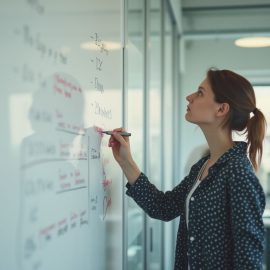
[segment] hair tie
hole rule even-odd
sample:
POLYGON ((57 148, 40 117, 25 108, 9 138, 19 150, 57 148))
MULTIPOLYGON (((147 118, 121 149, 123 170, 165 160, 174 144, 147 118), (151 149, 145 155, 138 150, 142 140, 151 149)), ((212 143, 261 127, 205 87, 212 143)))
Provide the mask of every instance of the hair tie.
POLYGON ((255 109, 251 112, 253 112, 254 115, 257 110, 258 110, 255 106, 255 109))

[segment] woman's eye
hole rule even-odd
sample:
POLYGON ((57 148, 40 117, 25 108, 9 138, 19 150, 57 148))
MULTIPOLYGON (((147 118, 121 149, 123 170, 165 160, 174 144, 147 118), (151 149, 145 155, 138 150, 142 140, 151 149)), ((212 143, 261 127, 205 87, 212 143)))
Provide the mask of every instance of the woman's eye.
POLYGON ((198 90, 197 93, 197 95, 201 96, 202 95, 202 91, 200 90, 198 90))

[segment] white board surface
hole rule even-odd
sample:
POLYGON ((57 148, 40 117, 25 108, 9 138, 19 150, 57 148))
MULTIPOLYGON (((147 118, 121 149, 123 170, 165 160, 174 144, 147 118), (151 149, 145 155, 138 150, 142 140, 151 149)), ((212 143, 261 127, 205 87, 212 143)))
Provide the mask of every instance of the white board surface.
POLYGON ((0 270, 83 270, 122 269, 122 244, 123 240, 122 215, 122 174, 107 146, 109 137, 101 135, 100 131, 122 126, 122 95, 121 0, 79 0, 73 1, 53 0, 5 0, 0 2, 0 23, 1 39, 0 60, 1 88, 0 111, 1 130, 0 153, 1 172, 0 187, 1 222, 0 237, 0 270))

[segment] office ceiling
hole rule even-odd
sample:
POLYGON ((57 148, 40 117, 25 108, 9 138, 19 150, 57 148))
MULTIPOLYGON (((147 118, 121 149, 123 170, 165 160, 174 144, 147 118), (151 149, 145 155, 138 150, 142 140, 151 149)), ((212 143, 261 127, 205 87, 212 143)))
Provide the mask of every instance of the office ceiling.
POLYGON ((204 0, 182 0, 183 33, 186 38, 194 39, 208 37, 236 35, 259 35, 270 36, 270 0, 228 0, 224 1, 204 0))
POLYGON ((220 1, 214 0, 182 0, 182 7, 186 9, 187 8, 200 8, 198 7, 207 8, 221 7, 220 8, 226 7, 235 6, 235 7, 240 6, 245 8, 249 6, 255 6, 270 5, 270 1, 268 0, 228 0, 224 1, 218 0, 220 1))

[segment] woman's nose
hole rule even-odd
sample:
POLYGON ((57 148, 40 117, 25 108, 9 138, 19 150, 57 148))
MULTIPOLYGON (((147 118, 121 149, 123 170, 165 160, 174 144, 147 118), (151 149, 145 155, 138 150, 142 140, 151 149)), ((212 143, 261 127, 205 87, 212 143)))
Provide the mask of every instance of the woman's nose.
POLYGON ((189 94, 186 98, 187 101, 190 102, 192 101, 192 93, 190 96, 189 94))

